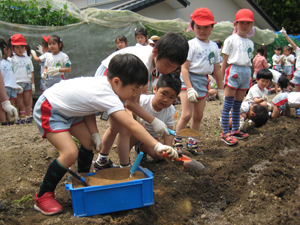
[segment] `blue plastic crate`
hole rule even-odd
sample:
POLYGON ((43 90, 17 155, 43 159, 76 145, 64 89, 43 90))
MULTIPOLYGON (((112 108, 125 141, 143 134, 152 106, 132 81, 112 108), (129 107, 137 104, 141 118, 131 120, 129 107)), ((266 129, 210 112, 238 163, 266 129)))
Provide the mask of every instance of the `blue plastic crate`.
MULTIPOLYGON (((102 214, 148 206, 153 204, 153 173, 146 168, 145 168, 139 166, 137 170, 141 171, 145 174, 146 178, 142 179, 135 180, 127 182, 109 185, 99 186, 92 186, 73 189, 72 184, 65 184, 65 189, 70 191, 74 216, 80 217, 96 215, 97 214, 102 214)), ((88 176, 91 176, 96 173, 89 173, 88 176)))

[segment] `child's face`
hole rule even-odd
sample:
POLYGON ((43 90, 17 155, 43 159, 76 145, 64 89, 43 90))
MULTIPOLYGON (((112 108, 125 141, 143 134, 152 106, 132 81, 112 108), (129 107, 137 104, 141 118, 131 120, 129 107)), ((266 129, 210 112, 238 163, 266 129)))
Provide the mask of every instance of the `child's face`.
POLYGON ((280 55, 281 51, 276 49, 274 51, 276 55, 280 55))
POLYGON ((48 43, 48 47, 50 51, 54 54, 56 54, 60 52, 59 47, 60 47, 57 42, 56 43, 53 39, 49 39, 48 43))
POLYGON ((18 46, 13 46, 13 51, 14 49, 15 54, 22 57, 24 53, 26 50, 25 46, 17 45, 18 46))
POLYGON ((172 72, 178 67, 180 66, 179 64, 171 62, 170 60, 166 58, 162 58, 158 60, 156 60, 156 53, 153 52, 153 56, 155 59, 154 58, 155 64, 155 66, 159 72, 160 73, 164 75, 172 72))
POLYGON ((204 26, 200 26, 196 24, 195 24, 193 28, 193 30, 195 34, 198 39, 204 42, 207 42, 209 39, 209 35, 210 37, 212 30, 213 32, 213 27, 212 25, 204 26))
POLYGON ((289 56, 291 52, 287 49, 289 48, 284 48, 283 51, 284 55, 289 56))
POLYGON ((142 45, 146 45, 145 44, 147 40, 147 38, 141 34, 137 34, 135 37, 135 38, 137 42, 138 43, 142 45))
POLYGON ((127 47, 127 46, 126 42, 122 41, 118 39, 116 41, 116 46, 118 50, 122 49, 126 47, 127 47))
POLYGON ((238 21, 235 26, 236 26, 238 33, 237 31, 238 35, 239 35, 243 37, 247 37, 245 36, 251 31, 253 24, 253 22, 247 21, 238 21))
POLYGON ((257 84, 258 86, 261 90, 265 88, 269 85, 270 81, 270 80, 262 78, 258 80, 257 79, 257 84))
POLYGON ((177 96, 175 90, 169 87, 160 87, 157 91, 157 85, 156 87, 155 85, 154 90, 155 95, 152 102, 153 107, 155 111, 161 111, 162 109, 170 107, 172 103, 173 103, 177 96))
POLYGON ((112 79, 112 86, 114 91, 119 97, 121 101, 126 101, 126 100, 134 98, 138 93, 140 88, 141 88, 141 85, 134 84, 130 84, 125 86, 123 86, 122 81, 118 78, 116 77, 112 79))

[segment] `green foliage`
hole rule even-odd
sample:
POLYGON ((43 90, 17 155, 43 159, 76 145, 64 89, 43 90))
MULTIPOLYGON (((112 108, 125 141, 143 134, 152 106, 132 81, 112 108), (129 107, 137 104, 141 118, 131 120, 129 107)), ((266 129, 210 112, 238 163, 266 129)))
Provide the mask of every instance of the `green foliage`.
POLYGON ((33 25, 48 26, 62 26, 66 25, 81 22, 78 18, 73 17, 67 10, 67 5, 65 4, 63 9, 61 9, 58 11, 53 10, 51 5, 50 5, 48 0, 45 7, 39 7, 38 2, 35 0, 28 1, 30 3, 22 2, 19 0, 2 0, 0 3, 0 20, 3 21, 13 23, 33 25))
POLYGON ((34 199, 31 194, 27 194, 29 195, 24 195, 21 199, 17 200, 13 200, 12 203, 17 203, 15 204, 20 205, 22 203, 26 203, 34 200, 34 199))

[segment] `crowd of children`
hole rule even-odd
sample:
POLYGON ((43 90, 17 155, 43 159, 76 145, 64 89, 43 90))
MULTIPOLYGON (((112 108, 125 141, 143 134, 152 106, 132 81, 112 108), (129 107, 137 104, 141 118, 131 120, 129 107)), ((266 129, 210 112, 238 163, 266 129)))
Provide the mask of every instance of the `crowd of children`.
MULTIPOLYGON (((22 34, 14 34, 9 41, 0 38, 1 57, 0 78, 6 91, 6 95, 2 93, 3 89, 0 82, 1 97, 0 119, 2 126, 25 123, 18 115, 24 113, 26 125, 32 123, 30 116, 32 105, 32 95, 35 91, 35 85, 31 57, 41 65, 41 77, 40 88, 42 92, 34 107, 33 114, 34 121, 43 138, 47 139, 59 152, 59 157, 50 164, 35 199, 34 209, 46 215, 62 213, 62 206, 53 198, 56 186, 73 163, 78 160, 78 172, 90 172, 94 153, 99 153, 94 165, 95 170, 117 167, 109 158, 109 153, 118 133, 117 150, 119 157, 120 167, 131 167, 129 154, 133 146, 137 154, 144 151, 144 163, 148 160, 147 155, 159 160, 163 158, 161 153, 165 152, 175 160, 184 148, 182 139, 177 136, 174 140, 167 129, 174 129, 174 117, 176 113, 173 103, 180 96, 182 111, 176 128, 177 132, 185 128, 191 119, 191 129, 199 130, 208 96, 215 96, 223 105, 221 114, 222 141, 233 146, 250 135, 243 129, 247 120, 258 127, 264 125, 269 118, 276 118, 282 115, 291 115, 291 108, 296 108, 296 114, 300 116, 300 57, 297 57, 295 73, 293 67, 295 60, 293 53, 300 54, 300 49, 288 36, 284 28, 280 31, 290 45, 282 47, 276 46, 273 57, 273 70, 267 60, 267 50, 265 45, 260 45, 253 59, 254 43, 247 37, 254 36, 254 15, 250 9, 240 9, 235 16, 233 34, 225 39, 224 43, 211 41, 210 36, 216 23, 212 12, 207 8, 198 8, 192 14, 188 30, 192 30, 196 37, 188 41, 181 35, 169 32, 160 37, 155 35, 149 38, 146 28, 137 28, 134 33, 137 44, 128 48, 128 40, 123 34, 115 38, 116 51, 103 60, 97 70, 94 77, 84 77, 64 80, 64 73, 71 72, 71 62, 67 54, 63 53, 63 40, 57 35, 43 36, 42 45, 38 47, 39 56, 29 46, 22 34), (101 139, 96 122, 96 115, 100 115, 100 119, 108 120, 109 126, 101 139), (76 137, 80 143, 79 151, 71 136, 76 137), (268 94, 273 92, 277 94, 271 102, 268 98, 268 94), (158 141, 161 134, 164 144, 158 141), (295 92, 285 92, 290 90, 295 86, 295 92)), ((189 137, 186 150, 195 155, 204 155, 197 142, 197 138, 189 137)))

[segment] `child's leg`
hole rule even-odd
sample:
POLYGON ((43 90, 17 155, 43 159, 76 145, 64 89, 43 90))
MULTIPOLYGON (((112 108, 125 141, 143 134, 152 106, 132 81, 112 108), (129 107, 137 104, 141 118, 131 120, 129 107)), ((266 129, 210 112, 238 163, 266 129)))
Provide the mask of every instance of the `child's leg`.
POLYGON ((187 95, 187 91, 185 90, 181 90, 180 95, 182 110, 181 116, 178 122, 176 129, 177 132, 185 128, 186 128, 187 124, 190 120, 192 115, 193 103, 190 103, 188 100, 187 95))
POLYGON ((162 160, 164 157, 160 154, 155 151, 149 147, 143 144, 141 144, 140 149, 142 152, 146 153, 153 158, 156 159, 162 160))
POLYGON ((1 105, 0 106, 0 119, 2 126, 5 125, 7 125, 6 120, 6 114, 1 105))
POLYGON ((117 149, 120 161, 120 165, 123 167, 131 165, 130 164, 129 158, 130 146, 130 140, 131 134, 123 125, 122 127, 119 123, 119 133, 117 145, 117 149))
POLYGON ((279 111, 278 107, 274 106, 273 109, 271 117, 273 119, 278 118, 280 115, 280 109, 279 111))
POLYGON ((26 120, 28 118, 30 118, 30 112, 31 106, 32 94, 31 90, 29 91, 25 91, 23 94, 23 100, 25 111, 26 120))
POLYGON ((198 99, 198 102, 194 104, 192 116, 193 120, 192 118, 191 128, 196 130, 199 131, 200 129, 200 124, 203 117, 203 114, 206 103, 206 98, 201 98, 203 99, 198 99))

